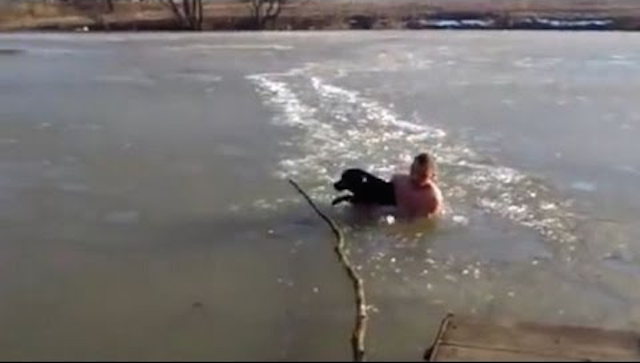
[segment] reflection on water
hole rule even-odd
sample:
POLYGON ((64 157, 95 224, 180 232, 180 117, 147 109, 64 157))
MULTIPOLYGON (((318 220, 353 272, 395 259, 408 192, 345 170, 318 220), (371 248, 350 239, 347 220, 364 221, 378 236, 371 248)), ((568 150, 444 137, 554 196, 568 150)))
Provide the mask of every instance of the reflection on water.
POLYGON ((640 232, 633 220, 640 208, 636 192, 638 109, 629 80, 637 71, 632 35, 525 33, 351 33, 168 35, 2 35, 3 48, 25 50, 0 57, 0 86, 0 217, 4 237, 0 243, 0 306, 2 358, 11 359, 227 359, 334 360, 350 356, 348 341, 353 321, 352 290, 333 253, 331 232, 287 183, 286 178, 295 178, 344 229, 351 257, 364 278, 372 315, 368 343, 372 359, 419 359, 446 312, 636 329, 640 323, 640 292, 632 288, 640 274, 640 232), (331 208, 332 183, 346 167, 362 167, 385 178, 405 170, 413 155, 424 150, 432 152, 439 162, 439 179, 446 196, 446 214, 438 220, 407 224, 388 210, 362 211, 344 205, 331 208))

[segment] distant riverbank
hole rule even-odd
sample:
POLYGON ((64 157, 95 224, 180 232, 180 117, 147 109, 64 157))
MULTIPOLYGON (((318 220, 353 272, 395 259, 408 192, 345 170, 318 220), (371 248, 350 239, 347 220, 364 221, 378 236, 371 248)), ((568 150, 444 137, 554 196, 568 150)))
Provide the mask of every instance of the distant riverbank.
MULTIPOLYGON (((359 2, 328 0, 312 0, 308 1, 294 1, 285 6, 280 14, 266 29, 275 30, 334 30, 357 29, 501 29, 604 30, 640 30, 640 3, 628 0, 586 1, 513 0, 508 2, 497 0, 438 0, 426 2, 396 0, 369 2, 359 2)), ((58 2, 31 2, 0 4, 0 31, 52 30, 57 31, 169 31, 184 30, 184 27, 167 5, 158 1, 148 0, 140 3, 118 2, 112 12, 107 10, 100 1, 86 2, 79 4, 58 2)), ((203 30, 215 31, 256 30, 246 3, 231 1, 205 4, 203 30)))

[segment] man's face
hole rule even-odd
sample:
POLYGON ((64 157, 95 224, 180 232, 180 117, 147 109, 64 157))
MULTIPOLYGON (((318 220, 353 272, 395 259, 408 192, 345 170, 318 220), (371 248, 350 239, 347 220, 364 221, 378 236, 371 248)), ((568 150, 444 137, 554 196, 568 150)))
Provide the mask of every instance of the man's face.
POLYGON ((425 184, 430 178, 431 172, 427 165, 422 164, 414 162, 411 167, 410 174, 411 180, 417 185, 421 186, 425 184))

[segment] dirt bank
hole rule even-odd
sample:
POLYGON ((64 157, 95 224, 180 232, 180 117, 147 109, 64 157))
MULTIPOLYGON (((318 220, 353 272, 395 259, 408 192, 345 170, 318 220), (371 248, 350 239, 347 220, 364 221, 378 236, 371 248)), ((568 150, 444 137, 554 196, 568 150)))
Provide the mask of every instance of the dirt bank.
MULTIPOLYGON (((428 1, 395 0, 371 2, 358 2, 327 0, 304 0, 293 2, 285 7, 277 21, 269 25, 270 29, 284 30, 365 29, 560 29, 586 30, 640 30, 640 1, 632 0, 436 0, 428 1)), ((143 3, 117 2, 114 11, 110 12, 98 1, 86 3, 81 6, 60 2, 38 3, 13 2, 0 4, 0 31, 51 30, 69 31, 88 30, 132 31, 139 30, 184 30, 167 6, 157 1, 148 1, 143 3)), ((248 30, 253 28, 247 5, 231 1, 206 4, 203 30, 248 30)))

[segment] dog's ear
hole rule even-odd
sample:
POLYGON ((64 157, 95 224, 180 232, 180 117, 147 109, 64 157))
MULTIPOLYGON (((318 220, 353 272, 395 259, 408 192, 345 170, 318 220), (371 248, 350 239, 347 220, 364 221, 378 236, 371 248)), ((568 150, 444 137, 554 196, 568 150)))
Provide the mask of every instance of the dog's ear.
POLYGON ((353 198, 353 196, 351 195, 344 195, 346 196, 342 196, 335 198, 332 202, 332 206, 334 206, 340 203, 347 201, 351 201, 353 198))

